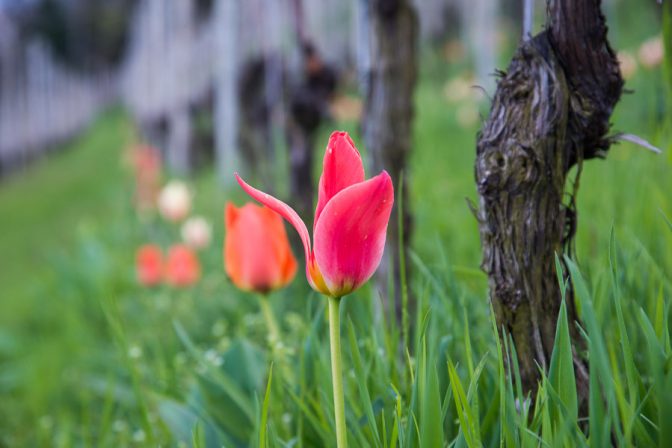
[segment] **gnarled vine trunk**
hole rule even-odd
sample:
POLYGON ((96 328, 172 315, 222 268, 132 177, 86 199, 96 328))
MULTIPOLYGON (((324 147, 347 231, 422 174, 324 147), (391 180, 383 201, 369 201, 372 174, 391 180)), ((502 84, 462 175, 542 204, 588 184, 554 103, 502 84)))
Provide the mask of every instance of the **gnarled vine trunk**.
MULTIPOLYGON (((502 73, 488 119, 478 136, 475 174, 480 201, 478 215, 483 254, 482 267, 489 277, 490 296, 499 328, 512 336, 517 352, 523 386, 526 392, 536 393, 540 367, 546 370, 549 366, 561 297, 555 269, 555 255, 570 252, 576 226, 575 198, 582 161, 606 155, 611 142, 607 135, 611 113, 621 94, 623 82, 616 57, 607 40, 607 28, 600 7, 600 0, 549 0, 547 5, 548 21, 545 31, 521 43, 506 73, 502 73), (569 193, 565 191, 569 170, 578 164, 577 174, 569 193)), ((585 401, 588 390, 587 368, 577 349, 582 345, 576 325, 577 316, 569 290, 567 303, 570 322, 570 331, 575 347, 575 370, 580 400, 585 401)))
MULTIPOLYGON (((370 54, 368 71, 365 82, 367 87, 363 122, 364 140, 372 161, 372 172, 376 173, 385 168, 393 178, 394 184, 398 187, 400 174, 406 167, 411 146, 413 115, 413 96, 417 73, 417 55, 418 21, 416 12, 411 0, 362 0, 368 9, 370 54)), ((387 306, 395 306, 400 317, 401 287, 401 268, 399 256, 399 226, 395 215, 397 204, 390 221, 386 252, 388 257, 381 265, 379 277, 383 288, 387 283, 387 276, 392 269, 395 289, 394 303, 387 306)), ((410 241, 412 223, 408 198, 408 173, 405 174, 403 190, 404 233, 401 238, 406 248, 410 241)))

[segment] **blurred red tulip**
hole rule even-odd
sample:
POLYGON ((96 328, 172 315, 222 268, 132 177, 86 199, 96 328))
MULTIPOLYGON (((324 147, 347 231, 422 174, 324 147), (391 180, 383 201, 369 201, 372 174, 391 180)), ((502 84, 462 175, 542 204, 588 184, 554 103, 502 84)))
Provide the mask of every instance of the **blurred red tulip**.
POLYGON ((305 224, 294 210, 284 203, 248 185, 236 173, 236 178, 243 189, 252 197, 283 216, 296 228, 304 245, 306 261, 306 274, 309 282, 315 290, 331 297, 341 297, 357 289, 371 277, 381 261, 385 243, 387 227, 393 204, 394 196, 392 181, 386 170, 374 178, 365 181, 361 156, 346 132, 334 132, 330 138, 323 162, 323 171, 319 184, 319 193, 314 226, 314 246, 311 250, 310 236, 305 224))
POLYGON ((292 253, 282 219, 280 215, 268 208, 249 203, 238 209, 232 204, 227 202, 225 214, 225 222, 226 234, 224 248, 225 271, 235 285, 242 290, 266 293, 285 286, 290 283, 296 274, 297 266, 297 261, 292 253))
POLYGON ((160 247, 152 244, 147 244, 140 247, 136 254, 136 272, 139 283, 145 286, 153 286, 158 284, 162 281, 163 273, 163 255, 160 247))
POLYGON ((160 153, 156 148, 146 145, 136 145, 131 149, 132 164, 135 176, 135 204, 137 209, 141 212, 153 209, 156 205, 160 187, 161 167, 161 157, 160 153))
POLYGON ((200 264, 196 254, 192 249, 187 246, 182 244, 178 244, 171 247, 168 254, 165 269, 166 282, 172 286, 181 287, 189 286, 197 282, 200 277, 200 264))

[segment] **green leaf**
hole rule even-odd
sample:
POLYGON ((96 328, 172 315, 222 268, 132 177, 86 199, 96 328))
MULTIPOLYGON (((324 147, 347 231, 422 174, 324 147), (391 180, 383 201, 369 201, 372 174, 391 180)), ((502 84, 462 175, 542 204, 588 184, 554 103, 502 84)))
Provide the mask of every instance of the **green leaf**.
POLYGON ((468 402, 467 396, 454 366, 450 360, 448 363, 448 369, 450 380, 459 420, 461 432, 469 448, 481 447, 480 434, 478 431, 476 419, 468 402))
POLYGON ((269 369, 268 380, 265 393, 261 414, 261 421, 259 431, 259 448, 266 448, 268 445, 267 435, 268 415, 270 400, 272 380, 273 370, 273 365, 272 363, 269 369))
POLYGON ((175 442, 191 443, 196 448, 206 448, 222 446, 223 443, 215 429, 209 422, 201 420, 196 411, 189 406, 178 402, 169 398, 162 398, 158 404, 158 413, 161 420, 168 429, 175 442))
MULTIPOLYGON (((571 339, 569 333, 567 313, 565 301, 563 300, 561 304, 556 327, 556 332, 554 346, 551 358, 548 378, 552 386, 558 394, 560 399, 568 411, 570 418, 575 422, 578 416, 578 404, 575 375, 573 365, 573 359, 571 339)), ((560 416, 555 415, 556 419, 560 416)))
POLYGON ((555 263, 556 273, 561 291, 561 297, 563 301, 566 296, 566 288, 567 284, 564 277, 564 271, 557 253, 555 253, 555 263))
POLYGON ((192 448, 206 448, 206 443, 205 434, 202 423, 198 420, 195 425, 192 429, 192 448))
POLYGON ((250 440, 253 435, 255 416, 253 402, 254 384, 258 382, 262 371, 264 370, 263 359, 256 349, 247 341, 234 342, 231 347, 223 356, 224 361, 222 369, 204 360, 203 354, 193 343, 184 329, 178 322, 173 322, 177 334, 191 355, 204 367, 205 371, 198 375, 200 389, 202 393, 204 406, 209 414, 218 425, 227 435, 240 441, 250 440))
POLYGON ((586 329, 585 335, 588 342, 589 360, 589 382, 590 386, 589 403, 589 431, 592 446, 602 446, 609 443, 610 438, 609 433, 614 430, 619 441, 623 437, 620 426, 616 424, 618 413, 613 385, 612 373, 608 359, 607 352, 600 327, 595 314, 592 302, 592 297, 576 264, 566 256, 565 262, 569 270, 575 293, 575 299, 581 307, 582 313, 581 317, 586 329), (606 400, 607 412, 602 408, 606 400))
POLYGON ((358 387, 360 400, 362 400, 367 422, 375 441, 376 446, 381 446, 381 441, 377 426, 371 399, 367 384, 368 374, 364 368, 360 351, 358 346, 353 323, 348 318, 348 334, 351 354, 356 376, 356 380, 358 387))
POLYGON ((669 228, 671 231, 672 229, 672 221, 667 217, 663 211, 659 209, 659 211, 669 228))
POLYGON ((193 411, 186 406, 170 399, 164 399, 159 402, 158 409, 159 416, 170 432, 173 438, 177 441, 181 441, 185 443, 192 441, 192 433, 198 422, 198 417, 193 411))
POLYGON ((672 441, 672 425, 669 424, 672 418, 672 400, 669 399, 672 394, 672 370, 669 365, 670 357, 665 351, 655 332, 654 328, 644 310, 640 308, 639 320, 646 339, 649 351, 648 355, 650 371, 653 373, 654 391, 655 389, 654 398, 657 403, 658 411, 659 447, 667 447, 672 441))

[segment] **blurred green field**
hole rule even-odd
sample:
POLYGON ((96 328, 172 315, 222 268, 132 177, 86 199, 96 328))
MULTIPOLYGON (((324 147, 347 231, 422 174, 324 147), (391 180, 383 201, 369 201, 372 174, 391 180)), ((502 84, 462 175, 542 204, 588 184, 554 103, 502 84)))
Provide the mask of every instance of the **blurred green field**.
MULTIPOLYGON (((274 354, 267 349, 265 326, 255 297, 238 291, 224 277, 221 258, 223 206, 226 200, 247 201, 241 191, 222 191, 209 171, 190 179, 196 192, 195 211, 211 220, 215 231, 213 245, 201 256, 204 277, 196 287, 178 292, 166 287, 149 290, 136 285, 134 269, 135 248, 149 240, 167 246, 178 238, 178 229, 157 219, 138 221, 131 205, 131 178, 122 168, 122 153, 132 135, 129 119, 116 109, 103 116, 72 145, 0 185, 0 286, 0 446, 259 446, 325 446, 334 442, 325 300, 309 290, 300 271, 292 285, 271 298, 281 324, 284 349, 274 354)), ((613 147, 606 161, 591 161, 584 166, 578 198, 577 264, 584 277, 574 276, 580 307, 591 349, 591 375, 600 378, 601 395, 591 396, 595 410, 589 422, 577 421, 565 370, 546 381, 535 416, 528 421, 515 406, 523 402, 514 383, 506 382, 488 308, 486 276, 479 270, 480 252, 477 224, 465 201, 477 198, 472 174, 478 123, 464 128, 456 119, 460 105, 446 101, 443 84, 461 71, 427 55, 416 97, 415 139, 411 164, 411 206, 417 219, 412 252, 407 255, 413 272, 411 286, 420 303, 408 357, 397 349, 400 332, 370 286, 345 299, 342 323, 348 425, 352 446, 447 446, 500 445, 598 446, 612 438, 621 445, 665 445, 672 437, 664 423, 672 420, 672 377, 669 327, 672 261, 672 189, 669 113, 665 119, 660 70, 640 70, 627 85, 637 93, 623 96, 614 117, 614 130, 638 134, 667 149, 658 156, 626 142, 613 147), (589 441, 578 429, 590 425, 589 441)), ((319 160, 332 127, 355 131, 354 123, 335 123, 325 127, 319 141, 319 160)), ((560 361, 568 348, 559 342, 557 356, 560 361)), ((636 43, 647 34, 625 37, 636 43)), ((487 103, 480 103, 481 114, 487 114, 487 103)))

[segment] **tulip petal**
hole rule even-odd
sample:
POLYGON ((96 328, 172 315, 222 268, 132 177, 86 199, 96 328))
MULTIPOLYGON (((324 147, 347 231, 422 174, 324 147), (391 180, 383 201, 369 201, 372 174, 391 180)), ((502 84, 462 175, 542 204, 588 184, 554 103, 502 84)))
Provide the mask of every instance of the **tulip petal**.
POLYGON ((294 277, 297 267, 297 263, 291 251, 288 240, 283 219, 280 215, 267 207, 258 205, 251 202, 240 208, 236 208, 232 203, 227 203, 225 216, 226 228, 224 247, 224 265, 226 272, 232 283, 242 290, 258 292, 264 294, 287 285, 294 277))
POLYGON ((239 184, 243 189, 247 193, 253 198, 279 214, 291 224, 298 232, 304 248, 307 267, 311 259, 311 248, 310 237, 306 226, 295 210, 283 202, 249 185, 236 173, 234 175, 239 184))
POLYGON ((350 186, 364 181, 365 176, 364 169, 361 157, 352 140, 346 132, 333 132, 330 137, 323 161, 323 171, 319 183, 318 200, 315 217, 315 223, 314 230, 319 218, 319 217, 329 200, 342 190, 350 186))
POLYGON ((230 202, 227 202, 225 209, 225 225, 228 230, 233 227, 239 215, 239 211, 237 207, 230 202))
POLYGON ((267 260, 267 264, 271 261, 275 263, 279 271, 277 278, 271 286, 273 290, 286 285, 291 281, 296 273, 297 267, 297 262, 291 250, 285 229, 285 225, 282 218, 279 214, 267 207, 263 207, 262 212, 264 216, 265 237, 261 241, 266 245, 265 251, 262 247, 259 253, 267 252, 273 255, 272 260, 267 260))
POLYGON ((370 278, 378 267, 383 254, 387 227, 393 204, 394 196, 392 181, 388 173, 384 171, 376 177, 343 189, 328 202, 322 213, 322 217, 317 222, 314 235, 314 256, 331 296, 342 296, 358 288, 370 278))
POLYGON ((284 262, 282 268, 282 280, 279 286, 283 286, 289 284, 292 280, 296 274, 298 266, 297 260, 296 259, 291 252, 288 247, 285 251, 285 255, 284 262))

